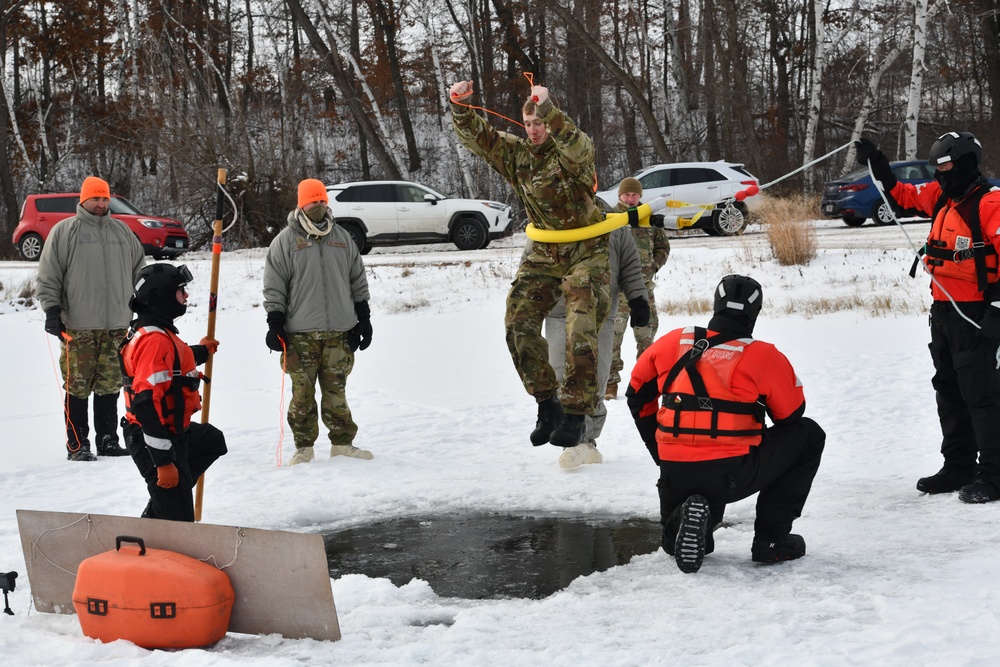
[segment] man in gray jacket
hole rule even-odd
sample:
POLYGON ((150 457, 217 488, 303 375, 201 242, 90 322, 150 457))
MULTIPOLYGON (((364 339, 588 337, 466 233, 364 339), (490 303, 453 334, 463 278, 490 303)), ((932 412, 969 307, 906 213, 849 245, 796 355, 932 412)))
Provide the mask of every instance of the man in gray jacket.
POLYGON ((298 185, 298 207, 288 215, 286 227, 272 240, 265 261, 263 281, 264 304, 269 329, 265 341, 269 349, 282 352, 281 362, 292 381, 292 398, 288 406, 287 420, 297 448, 289 466, 311 461, 314 457, 313 446, 319 434, 315 396, 315 387, 318 379, 321 392, 321 417, 329 433, 331 458, 340 455, 361 459, 373 459, 372 452, 354 447, 353 441, 358 430, 346 401, 346 380, 353 368, 355 351, 369 347, 372 335, 368 286, 360 251, 348 232, 336 224, 328 208, 328 195, 323 182, 307 178, 298 185))
MULTIPOLYGON (((619 292, 624 293, 629 303, 634 305, 631 315, 632 327, 645 326, 649 320, 648 295, 643 277, 641 260, 636 244, 627 226, 615 230, 609 234, 609 246, 610 284, 612 299, 608 317, 603 323, 598 334, 597 371, 597 403, 592 414, 585 417, 585 434, 581 443, 573 447, 566 448, 560 456, 559 463, 562 468, 570 469, 585 464, 603 463, 603 457, 597 449, 596 441, 602 432, 608 410, 603 399, 610 372, 615 322, 619 292)), ((545 318, 545 336, 548 346, 548 359, 555 372, 559 383, 563 382, 566 356, 569 352, 566 334, 567 313, 564 299, 560 299, 545 318)), ((533 242, 529 240, 526 246, 524 257, 530 253, 533 242)))
POLYGON ((39 261, 37 295, 46 316, 44 331, 60 339, 60 364, 66 392, 64 411, 66 425, 68 460, 91 461, 96 459, 89 442, 88 401, 90 394, 94 394, 94 426, 97 455, 122 456, 129 453, 118 444, 118 400, 121 387, 121 373, 118 361, 118 348, 125 336, 132 315, 128 303, 144 263, 144 251, 139 241, 124 223, 110 217, 110 191, 108 183, 91 175, 83 181, 76 216, 65 219, 54 226, 45 242, 39 261))

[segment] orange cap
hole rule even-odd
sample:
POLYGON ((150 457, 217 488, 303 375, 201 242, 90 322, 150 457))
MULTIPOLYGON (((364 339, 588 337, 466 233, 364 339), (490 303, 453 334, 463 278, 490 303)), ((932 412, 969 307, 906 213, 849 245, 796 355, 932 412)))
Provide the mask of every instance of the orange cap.
POLYGON ((80 201, 84 202, 89 199, 97 197, 110 198, 110 189, 107 182, 95 176, 89 176, 84 181, 81 187, 80 194, 80 201))
POLYGON ((329 202, 328 194, 325 185, 320 181, 316 179, 305 179, 298 184, 298 207, 302 208, 311 203, 321 201, 325 203, 329 202))

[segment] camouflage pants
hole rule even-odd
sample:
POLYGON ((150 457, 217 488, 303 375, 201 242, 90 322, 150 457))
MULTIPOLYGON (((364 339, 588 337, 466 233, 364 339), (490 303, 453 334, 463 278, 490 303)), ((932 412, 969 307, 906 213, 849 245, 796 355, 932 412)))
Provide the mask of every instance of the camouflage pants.
POLYGON ((313 446, 319 435, 315 389, 318 379, 321 395, 320 410, 322 421, 328 430, 331 445, 351 445, 358 430, 346 401, 346 381, 353 368, 354 358, 347 341, 347 332, 327 331, 315 332, 289 333, 287 352, 282 354, 282 362, 291 379, 292 385, 292 398, 288 406, 287 420, 297 448, 313 446))
POLYGON ((575 243, 552 244, 536 243, 519 268, 507 297, 505 322, 506 340, 515 367, 527 392, 540 401, 559 392, 565 412, 573 414, 592 414, 598 403, 599 384, 598 371, 598 331, 609 313, 610 305, 608 239, 605 235, 575 243), (541 334, 543 320, 561 295, 566 299, 566 347, 565 376, 561 391, 555 372, 548 361, 548 343, 541 334))
POLYGON ((99 395, 117 394, 122 386, 122 377, 118 354, 118 348, 127 333, 126 329, 109 330, 67 330, 66 334, 72 338, 68 341, 61 339, 59 363, 67 393, 77 398, 86 399, 93 393, 99 395))
MULTIPOLYGON (((625 367, 620 353, 625 332, 628 327, 628 320, 631 313, 624 293, 619 293, 618 310, 615 318, 614 335, 614 340, 610 373, 607 383, 616 385, 621 383, 621 372, 625 367)), ((648 326, 633 328, 637 351, 636 359, 653 343, 658 327, 658 315, 654 295, 654 285, 653 281, 647 281, 646 286, 649 297, 650 317, 648 326)))

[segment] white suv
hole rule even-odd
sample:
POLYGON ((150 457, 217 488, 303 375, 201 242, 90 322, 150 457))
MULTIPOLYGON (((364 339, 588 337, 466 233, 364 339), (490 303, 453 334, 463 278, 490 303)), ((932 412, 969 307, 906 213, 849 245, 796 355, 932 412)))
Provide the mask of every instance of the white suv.
MULTIPOLYGON (((632 174, 643 186, 643 203, 661 197, 693 205, 716 204, 733 198, 737 192, 743 191, 750 186, 758 186, 757 179, 744 169, 742 164, 722 161, 661 164, 650 166, 632 174)), ((762 202, 760 194, 747 197, 741 202, 735 202, 730 206, 719 207, 701 217, 693 226, 711 235, 733 235, 742 232, 748 222, 747 217, 748 210, 756 210, 762 202)), ((612 208, 618 203, 617 184, 614 189, 598 192, 597 196, 612 208)))
POLYGON ((451 241, 461 250, 473 250, 487 247, 491 239, 511 235, 510 206, 496 201, 451 198, 424 185, 407 181, 364 181, 327 186, 330 210, 339 224, 351 233, 362 253, 367 253, 373 245, 397 245, 451 241))

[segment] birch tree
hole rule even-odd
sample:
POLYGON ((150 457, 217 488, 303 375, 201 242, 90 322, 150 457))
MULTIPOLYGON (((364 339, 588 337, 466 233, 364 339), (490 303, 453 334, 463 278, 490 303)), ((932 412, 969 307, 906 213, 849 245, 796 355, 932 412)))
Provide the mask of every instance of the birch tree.
POLYGON ((914 18, 912 36, 912 63, 904 127, 905 160, 915 159, 917 151, 917 134, 920 115, 920 105, 923 88, 924 74, 926 70, 925 59, 927 44, 927 22, 939 11, 945 0, 921 0, 911 0, 914 18))

